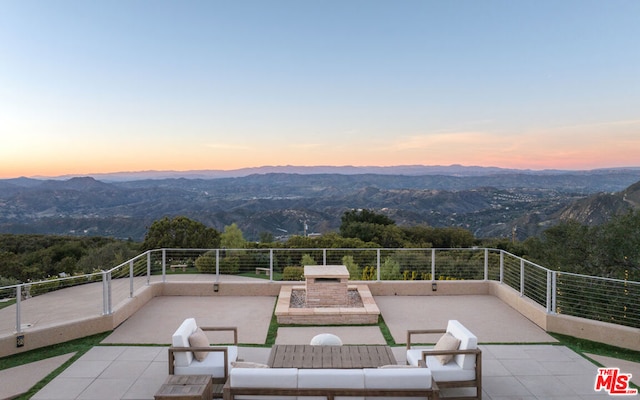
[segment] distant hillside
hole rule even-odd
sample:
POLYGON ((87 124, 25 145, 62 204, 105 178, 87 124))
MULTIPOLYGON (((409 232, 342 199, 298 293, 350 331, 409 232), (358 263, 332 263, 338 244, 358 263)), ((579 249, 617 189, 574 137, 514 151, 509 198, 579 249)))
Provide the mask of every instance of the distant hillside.
MULTIPOLYGON (((559 170, 528 170, 493 167, 453 165, 445 166, 406 165, 402 166, 297 166, 285 165, 287 166, 267 166, 227 170, 152 171, 121 172, 78 175, 70 175, 55 177, 41 177, 37 179, 50 179, 65 180, 77 177, 90 176, 96 179, 107 182, 120 182, 142 180, 177 179, 181 178, 192 179, 209 179, 246 177, 252 175, 280 174, 315 175, 321 174, 360 175, 426 176, 433 175, 472 177, 509 174, 542 176, 549 175, 562 175, 585 176, 605 175, 610 176, 631 174, 637 177, 640 172, 640 167, 612 168, 579 171, 559 170)), ((27 178, 17 178, 23 181, 27 178)))
MULTIPOLYGON (((233 222, 237 223, 249 240, 256 240, 262 232, 278 235, 303 234, 305 223, 310 232, 325 233, 339 228, 341 217, 346 210, 368 208, 388 215, 400 225, 460 226, 469 229, 478 237, 511 236, 514 226, 520 239, 540 233, 544 228, 567 218, 574 218, 593 223, 604 220, 614 213, 640 202, 636 182, 640 181, 640 169, 620 169, 574 172, 552 171, 539 172, 458 167, 444 167, 450 174, 395 175, 366 173, 364 168, 356 174, 318 173, 266 173, 237 177, 206 179, 173 178, 120 181, 103 181, 88 177, 43 180, 23 178, 0 181, 0 232, 87 235, 127 238, 140 241, 153 221, 166 216, 184 215, 220 230, 233 222)), ((426 167, 402 167, 416 172, 426 167)), ((355 167, 325 167, 330 169, 355 167)))
POLYGON ((600 193, 575 201, 560 211, 558 219, 563 221, 570 220, 575 220, 588 225, 599 225, 608 221, 611 217, 625 213, 631 210, 635 210, 640 209, 640 181, 619 192, 613 193, 600 193))

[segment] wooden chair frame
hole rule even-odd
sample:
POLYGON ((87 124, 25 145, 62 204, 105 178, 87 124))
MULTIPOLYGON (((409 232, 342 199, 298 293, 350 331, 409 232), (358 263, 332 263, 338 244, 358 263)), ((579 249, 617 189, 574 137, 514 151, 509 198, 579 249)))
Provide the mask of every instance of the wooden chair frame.
MULTIPOLYGON (((173 347, 173 346, 168 349, 169 358, 169 375, 173 375, 175 367, 174 364, 175 358, 174 354, 177 352, 224 352, 224 378, 212 378, 213 383, 223 383, 227 380, 229 373, 228 351, 227 347, 218 346, 200 347, 173 347)), ((238 345, 238 338, 237 327, 199 327, 204 331, 228 331, 233 332, 233 345, 238 345)))
MULTIPOLYGON (((438 351, 431 349, 426 349, 422 350, 422 359, 419 364, 423 367, 427 367, 426 360, 427 356, 444 355, 452 355, 471 354, 476 355, 475 376, 473 380, 459 381, 436 381, 440 389, 451 388, 455 388, 476 387, 476 396, 472 397, 458 397, 446 398, 455 400, 468 399, 473 399, 482 400, 482 352, 479 348, 466 350, 446 350, 438 351)), ((411 340, 413 335, 434 334, 442 334, 446 333, 446 329, 431 329, 427 330, 407 330, 407 350, 411 349, 411 340)))

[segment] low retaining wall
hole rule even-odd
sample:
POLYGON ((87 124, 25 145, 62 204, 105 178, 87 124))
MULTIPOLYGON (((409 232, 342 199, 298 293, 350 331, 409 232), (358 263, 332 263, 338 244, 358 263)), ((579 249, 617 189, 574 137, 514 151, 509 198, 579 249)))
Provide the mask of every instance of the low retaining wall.
MULTIPOLYGON (((219 283, 186 281, 184 282, 161 282, 153 283, 136 291, 134 297, 121 302, 115 306, 115 310, 111 315, 91 317, 73 321, 64 321, 54 326, 32 327, 21 333, 0 337, 0 357, 3 357, 112 330, 125 321, 155 296, 278 296, 282 285, 299 285, 301 282, 223 282, 219 283), (24 347, 16 347, 17 336, 24 336, 24 347)), ((497 297, 546 331, 594 341, 633 350, 640 351, 640 329, 564 315, 548 314, 544 308, 531 300, 522 296, 510 287, 494 281, 438 281, 434 292, 431 281, 393 281, 389 282, 366 282, 373 296, 390 296, 399 295, 408 296, 477 295, 492 295, 497 297)), ((351 284, 359 284, 358 280, 351 284)))

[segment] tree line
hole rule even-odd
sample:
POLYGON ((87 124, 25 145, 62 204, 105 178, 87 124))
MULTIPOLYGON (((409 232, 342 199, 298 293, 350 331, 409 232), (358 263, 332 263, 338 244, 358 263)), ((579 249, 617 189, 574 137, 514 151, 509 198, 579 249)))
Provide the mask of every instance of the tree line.
POLYGON ((465 248, 475 246, 501 249, 522 257, 554 270, 640 281, 640 211, 614 217, 606 224, 590 227, 571 221, 548 228, 541 236, 529 238, 521 243, 504 238, 478 240, 469 230, 457 227, 438 228, 427 226, 399 226, 390 218, 369 209, 347 211, 342 215, 340 230, 315 237, 293 236, 282 242, 276 242, 269 233, 260 234, 260 242, 246 242, 239 227, 235 223, 225 227, 223 232, 183 216, 165 217, 152 223, 142 243, 98 237, 75 237, 40 235, 0 234, 0 286, 38 280, 63 273, 68 275, 89 273, 111 268, 126 261, 143 251, 161 248, 199 248, 203 249, 224 248, 230 249, 251 248, 465 248))

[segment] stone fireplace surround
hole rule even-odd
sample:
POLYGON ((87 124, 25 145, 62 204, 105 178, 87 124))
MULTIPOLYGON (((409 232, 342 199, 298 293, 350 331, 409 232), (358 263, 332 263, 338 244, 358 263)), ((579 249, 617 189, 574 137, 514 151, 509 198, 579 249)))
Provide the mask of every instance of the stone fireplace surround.
POLYGON ((370 291, 366 284, 348 285, 349 273, 345 266, 305 266, 305 285, 291 286, 284 284, 281 288, 275 312, 278 323, 283 324, 326 325, 377 324, 380 312, 370 291), (295 290, 306 290, 307 307, 299 308, 291 308, 291 293, 295 290), (348 307, 348 290, 357 290, 363 303, 362 307, 348 307))

